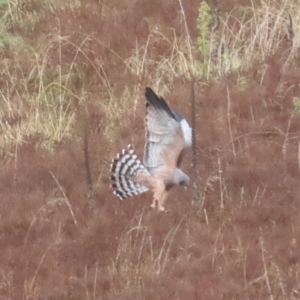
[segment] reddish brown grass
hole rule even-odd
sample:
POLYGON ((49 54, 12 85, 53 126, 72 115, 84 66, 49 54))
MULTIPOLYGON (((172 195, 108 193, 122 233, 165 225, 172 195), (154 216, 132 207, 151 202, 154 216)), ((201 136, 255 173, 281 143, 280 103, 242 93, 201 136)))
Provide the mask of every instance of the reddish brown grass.
MULTIPOLYGON (((282 49, 264 61, 265 72, 263 77, 260 63, 254 62, 249 70, 232 74, 204 83, 199 80, 195 84, 196 100, 197 167, 193 171, 190 156, 186 157, 184 168, 192 177, 191 187, 187 191, 176 187, 171 192, 167 204, 168 213, 159 213, 150 209, 150 192, 121 202, 113 195, 109 186, 109 162, 127 143, 134 143, 138 154, 142 155, 144 140, 144 87, 155 83, 155 66, 140 76, 129 73, 124 61, 134 53, 136 44, 145 45, 152 26, 158 26, 171 37, 173 27, 178 35, 182 33, 181 18, 177 1, 155 1, 142 3, 125 1, 87 1, 79 7, 68 2, 65 8, 54 5, 52 15, 47 8, 32 1, 31 9, 37 9, 42 17, 34 26, 33 33, 14 26, 11 31, 19 34, 34 47, 48 35, 68 36, 68 42, 60 49, 52 47, 47 64, 52 71, 59 66, 68 73, 76 55, 76 49, 87 35, 91 37, 82 47, 77 56, 70 77, 69 87, 78 98, 70 96, 71 104, 68 109, 76 111, 76 123, 70 136, 54 144, 51 151, 40 146, 42 138, 38 135, 25 137, 23 144, 8 152, 12 157, 4 153, 0 175, 0 296, 4 299, 231 299, 298 299, 300 276, 300 176, 299 139, 300 117, 294 110, 292 99, 300 96, 299 65, 284 66, 289 43, 283 41, 282 49), (89 126, 89 149, 95 204, 91 207, 88 202, 85 164, 83 152, 83 129, 87 121, 89 126), (121 114, 110 114, 107 98, 125 107, 121 114), (136 96, 135 107, 129 98, 122 98, 126 89, 136 96), (113 127, 109 134, 104 134, 109 126, 113 127), (114 99, 108 98, 113 91, 114 99)), ((161 76, 169 91, 165 97, 171 105, 190 119, 189 101, 191 81, 181 76, 170 78, 161 76)), ((197 38, 196 22, 198 5, 192 1, 184 1, 191 38, 197 38)), ((152 43, 149 56, 153 61, 171 53, 167 44, 152 43)), ((21 77, 33 68, 24 57, 13 75, 21 77)), ((11 90, 6 86, 11 84, 6 74, 1 74, 0 85, 12 97, 21 86, 11 90)), ((8 49, 1 52, 2 59, 11 59, 8 49)), ((231 9, 236 1, 224 1, 229 5, 223 11, 231 9)), ((29 87, 34 93, 37 83, 28 82, 29 87)), ((242 1, 243 5, 249 5, 249 1, 242 1)))

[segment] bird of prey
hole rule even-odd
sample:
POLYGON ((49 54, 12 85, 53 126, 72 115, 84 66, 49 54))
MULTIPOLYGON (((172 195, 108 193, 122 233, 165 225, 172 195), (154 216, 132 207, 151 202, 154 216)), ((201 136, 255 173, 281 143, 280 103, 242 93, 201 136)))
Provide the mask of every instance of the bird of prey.
POLYGON ((192 131, 187 121, 178 113, 170 109, 167 103, 162 97, 158 97, 152 89, 147 87, 145 92, 146 102, 146 115, 145 119, 146 135, 143 162, 139 160, 131 145, 128 145, 127 149, 123 149, 112 162, 111 167, 111 174, 112 186, 114 193, 122 200, 128 197, 140 194, 149 190, 153 191, 153 201, 150 207, 155 208, 157 203, 158 211, 164 211, 164 204, 169 190, 175 185, 188 186, 190 181, 189 177, 180 169, 181 162, 185 151, 192 146, 192 131))

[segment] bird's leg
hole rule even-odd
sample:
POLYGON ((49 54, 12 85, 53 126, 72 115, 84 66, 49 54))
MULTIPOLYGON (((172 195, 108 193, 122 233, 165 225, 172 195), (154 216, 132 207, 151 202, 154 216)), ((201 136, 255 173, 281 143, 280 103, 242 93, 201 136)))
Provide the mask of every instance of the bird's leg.
POLYGON ((151 205, 149 206, 154 209, 156 206, 156 201, 158 201, 154 198, 151 205))
POLYGON ((158 210, 161 211, 165 211, 164 205, 167 197, 167 193, 165 190, 161 197, 158 201, 158 210))
POLYGON ((164 211, 164 207, 163 206, 164 200, 165 186, 163 181, 159 180, 157 180, 153 189, 154 193, 154 196, 153 201, 151 205, 151 208, 155 208, 156 206, 156 201, 158 204, 158 210, 160 211, 164 211))

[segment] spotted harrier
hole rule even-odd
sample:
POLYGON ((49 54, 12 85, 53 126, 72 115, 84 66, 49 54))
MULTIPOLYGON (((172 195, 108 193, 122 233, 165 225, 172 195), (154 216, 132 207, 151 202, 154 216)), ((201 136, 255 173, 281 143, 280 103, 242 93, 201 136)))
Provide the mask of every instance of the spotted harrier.
POLYGON ((111 174, 112 186, 114 193, 122 200, 128 197, 140 194, 149 190, 153 191, 153 201, 150 207, 155 208, 157 202, 159 211, 164 211, 164 204, 168 193, 174 185, 188 186, 190 181, 189 177, 180 169, 183 156, 187 149, 191 147, 192 141, 192 131, 186 119, 178 113, 170 109, 167 103, 162 97, 158 97, 152 89, 147 87, 145 92, 146 102, 146 116, 145 120, 146 134, 143 162, 139 160, 131 145, 128 145, 127 149, 123 149, 112 162, 111 167, 111 174))

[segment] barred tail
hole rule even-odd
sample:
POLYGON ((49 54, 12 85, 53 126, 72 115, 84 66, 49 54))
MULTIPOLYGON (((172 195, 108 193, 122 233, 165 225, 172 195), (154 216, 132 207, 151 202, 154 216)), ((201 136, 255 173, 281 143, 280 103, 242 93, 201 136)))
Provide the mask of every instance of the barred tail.
POLYGON ((118 196, 122 200, 128 197, 140 194, 149 190, 146 186, 138 183, 137 180, 138 175, 142 174, 148 174, 148 171, 137 157, 131 145, 128 145, 128 149, 123 149, 121 153, 118 154, 116 159, 112 160, 111 169, 112 174, 110 178, 113 182, 111 186, 114 188, 114 194, 118 196))

